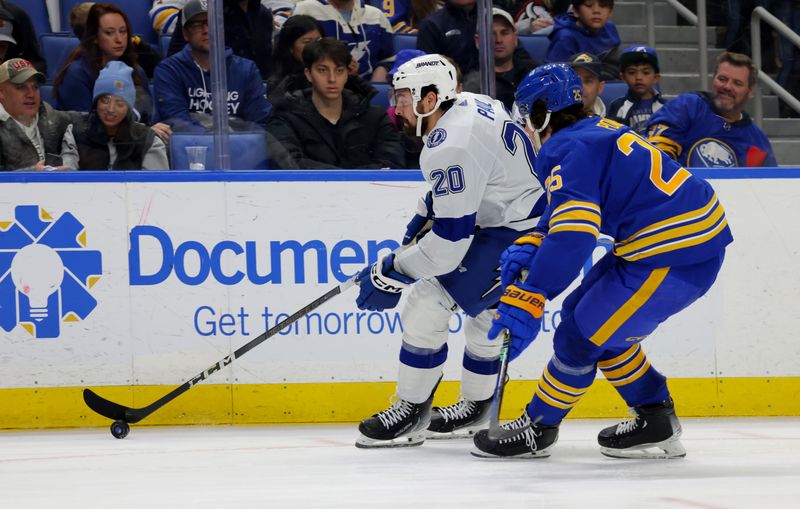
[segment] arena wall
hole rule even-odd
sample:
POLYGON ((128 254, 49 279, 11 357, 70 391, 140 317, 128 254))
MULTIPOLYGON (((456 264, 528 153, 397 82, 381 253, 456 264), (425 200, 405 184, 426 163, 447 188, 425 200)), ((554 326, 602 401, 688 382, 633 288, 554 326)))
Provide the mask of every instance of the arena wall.
MULTIPOLYGON (((84 405, 81 394, 86 386, 121 404, 138 407, 149 404, 350 276, 380 253, 396 247, 417 199, 427 188, 418 172, 256 172, 6 173, 0 180, 0 429, 108 425, 84 405)), ((800 294, 798 217, 800 213, 800 169, 696 171, 711 181, 725 207, 735 239, 717 283, 709 294, 663 326, 643 343, 653 365, 667 376, 681 416, 800 415, 800 294)), ((397 310, 363 313, 354 304, 356 290, 350 290, 248 353, 148 418, 144 425, 354 422, 386 406, 393 391, 402 324, 397 310)), ((516 417, 535 387, 535 381, 552 353, 552 330, 558 321, 561 298, 549 303, 543 329, 533 346, 513 364, 503 417, 516 417)), ((571 417, 604 417, 625 415, 624 403, 601 378, 572 413, 571 417)), ((462 345, 461 316, 452 320, 451 353, 437 401, 448 404, 457 397, 462 345)), ((594 259, 605 253, 609 242, 600 239, 594 259)))

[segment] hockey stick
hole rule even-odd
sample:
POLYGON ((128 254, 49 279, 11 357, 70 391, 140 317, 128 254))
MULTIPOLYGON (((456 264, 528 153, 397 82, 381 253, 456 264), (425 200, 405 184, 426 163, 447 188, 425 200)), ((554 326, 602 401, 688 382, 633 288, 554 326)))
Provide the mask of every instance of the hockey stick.
MULTIPOLYGON (((88 407, 98 414, 113 420, 128 423, 137 423, 207 378, 214 373, 229 365, 252 349, 292 324, 296 321, 356 284, 356 275, 305 306, 257 337, 230 354, 151 404, 142 408, 131 408, 115 403, 100 396, 88 388, 83 390, 83 398, 88 407)), ((123 438, 126 432, 117 438, 123 438)))
POLYGON ((519 429, 509 430, 504 430, 499 423, 499 418, 505 386, 507 381, 507 373, 509 358, 508 354, 511 341, 511 335, 508 329, 504 329, 501 333, 502 337, 502 344, 499 356, 500 363, 496 387, 493 398, 489 424, 488 433, 489 439, 498 440, 511 437, 519 433, 519 429))

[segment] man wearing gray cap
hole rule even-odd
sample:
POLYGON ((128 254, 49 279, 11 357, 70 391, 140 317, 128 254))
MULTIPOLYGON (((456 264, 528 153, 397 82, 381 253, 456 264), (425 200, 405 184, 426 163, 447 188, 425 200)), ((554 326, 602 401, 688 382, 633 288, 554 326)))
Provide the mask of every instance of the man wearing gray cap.
MULTIPOLYGON (((9 45, 3 58, 0 58, 0 64, 6 59, 15 58, 23 58, 31 62, 37 70, 46 74, 46 60, 42 57, 37 40, 37 35, 30 17, 21 7, 5 0, 0 0, 0 20, 8 24, 9 37, 14 40, 0 38, 14 45, 9 45)), ((0 32, 5 32, 1 28, 0 32)))
POLYGON ((77 168, 77 150, 71 132, 71 124, 79 114, 54 110, 50 105, 42 102, 39 87, 45 80, 44 75, 36 70, 30 62, 16 57, 7 61, 0 65, 0 103, 4 107, 0 114, 0 170, 49 170, 72 169, 77 168))

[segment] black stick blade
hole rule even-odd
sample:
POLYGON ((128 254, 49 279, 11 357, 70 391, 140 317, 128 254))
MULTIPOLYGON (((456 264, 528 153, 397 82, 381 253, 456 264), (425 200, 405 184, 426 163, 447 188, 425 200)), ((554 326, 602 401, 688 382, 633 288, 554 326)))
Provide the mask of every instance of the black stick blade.
POLYGON ((127 415, 131 409, 113 402, 101 397, 88 388, 83 390, 83 399, 89 408, 98 414, 113 420, 124 420, 127 422, 133 422, 127 420, 127 415))

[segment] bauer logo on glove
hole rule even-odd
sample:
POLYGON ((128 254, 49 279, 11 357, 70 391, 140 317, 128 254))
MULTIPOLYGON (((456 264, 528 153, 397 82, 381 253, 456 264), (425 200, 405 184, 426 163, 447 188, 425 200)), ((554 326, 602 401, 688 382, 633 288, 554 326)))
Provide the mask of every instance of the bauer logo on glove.
POLYGON ((545 299, 543 295, 539 293, 528 292, 514 285, 509 285, 505 291, 501 298, 501 302, 508 304, 527 311, 535 318, 541 318, 544 309, 545 299))

